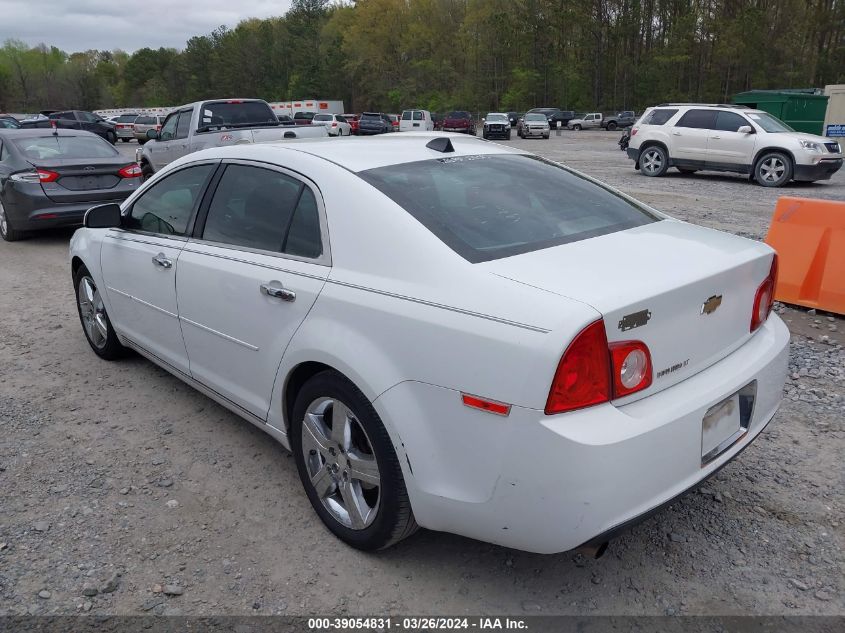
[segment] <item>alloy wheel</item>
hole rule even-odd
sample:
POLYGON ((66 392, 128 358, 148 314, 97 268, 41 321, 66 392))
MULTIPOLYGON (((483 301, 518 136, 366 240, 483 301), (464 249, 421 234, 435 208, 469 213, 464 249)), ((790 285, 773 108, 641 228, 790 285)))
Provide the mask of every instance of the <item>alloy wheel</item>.
POLYGON ((641 160, 641 168, 642 170, 651 174, 659 173, 663 166, 663 157, 661 153, 655 150, 647 150, 644 154, 641 160))
POLYGON ((766 160, 760 165, 759 172, 760 179, 769 183, 775 183, 780 181, 783 177, 786 170, 786 166, 782 159, 775 156, 772 156, 766 160))
POLYGON ((352 411, 340 400, 325 397, 314 400, 307 408, 301 427, 302 439, 301 448, 310 483, 324 507, 341 525, 354 530, 362 530, 372 524, 378 513, 381 490, 381 478, 372 443, 363 427, 352 411))
POLYGON ((102 298, 92 278, 87 275, 80 279, 77 291, 77 296, 84 329, 91 343, 98 349, 102 349, 106 346, 108 339, 108 323, 102 298))

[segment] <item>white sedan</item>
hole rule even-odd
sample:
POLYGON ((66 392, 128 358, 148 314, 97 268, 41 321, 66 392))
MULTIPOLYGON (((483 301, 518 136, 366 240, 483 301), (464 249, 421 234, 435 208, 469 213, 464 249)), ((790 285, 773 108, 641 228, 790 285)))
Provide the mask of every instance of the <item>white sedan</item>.
POLYGON ((515 149, 461 135, 410 133, 340 143, 312 140, 208 149, 179 159, 158 173, 122 204, 94 207, 71 241, 72 270, 82 327, 94 353, 110 361, 132 348, 260 428, 292 450, 308 498, 327 528, 350 545, 368 550, 388 547, 421 526, 544 554, 600 546, 614 533, 701 482, 742 451, 769 424, 779 405, 787 367, 789 330, 771 309, 777 258, 765 244, 677 221, 566 167, 515 149))

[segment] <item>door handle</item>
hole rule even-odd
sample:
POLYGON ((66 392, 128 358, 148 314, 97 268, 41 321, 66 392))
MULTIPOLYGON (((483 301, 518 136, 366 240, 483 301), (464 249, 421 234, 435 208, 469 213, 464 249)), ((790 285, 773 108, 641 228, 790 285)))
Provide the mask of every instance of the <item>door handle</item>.
POLYGON ((172 268, 172 261, 165 256, 164 253, 159 253, 152 257, 152 263, 164 269, 168 269, 172 268))
POLYGON ((717 135, 716 135, 709 137, 712 139, 720 139, 721 137, 717 135))
POLYGON ((260 292, 267 296, 280 299, 287 302, 293 302, 296 298, 295 292, 286 289, 278 285, 269 285, 272 284, 277 284, 280 282, 271 282, 260 285, 260 292))
POLYGON ((681 133, 676 131, 675 130, 672 134, 676 136, 681 136, 681 133))

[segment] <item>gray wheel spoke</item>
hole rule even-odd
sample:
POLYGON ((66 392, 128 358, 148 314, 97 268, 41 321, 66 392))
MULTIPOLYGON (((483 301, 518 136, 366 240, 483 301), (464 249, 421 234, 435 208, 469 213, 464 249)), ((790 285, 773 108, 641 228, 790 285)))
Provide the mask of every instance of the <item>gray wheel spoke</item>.
POLYGON ((324 499, 334 492, 335 486, 335 482, 328 467, 325 463, 311 478, 311 482, 318 496, 322 499, 324 499))
POLYGON ((340 491, 348 517, 353 529, 361 529, 365 526, 370 510, 363 498, 359 483, 352 481, 341 482, 340 491))
POLYGON ((312 413, 307 413, 303 421, 303 447, 311 450, 315 450, 324 455, 327 455, 329 450, 327 433, 322 421, 322 416, 312 413))
POLYGON ((351 414, 348 408, 342 403, 338 401, 334 401, 332 405, 332 424, 331 439, 345 449, 349 447, 349 443, 351 430, 350 420, 351 414))
POLYGON ((98 313, 93 320, 94 331, 97 335, 100 342, 107 340, 108 330, 103 315, 98 313))
POLYGON ((374 486, 380 485, 380 475, 377 463, 374 457, 369 456, 365 457, 351 454, 348 455, 349 467, 348 471, 350 479, 374 486))

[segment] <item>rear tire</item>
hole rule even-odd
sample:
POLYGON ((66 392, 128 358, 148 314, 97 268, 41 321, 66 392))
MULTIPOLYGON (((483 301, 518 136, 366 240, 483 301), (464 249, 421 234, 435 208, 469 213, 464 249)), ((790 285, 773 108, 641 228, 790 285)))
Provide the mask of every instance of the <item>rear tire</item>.
POLYGON ((793 167, 791 159, 783 153, 777 152, 767 152, 760 157, 755 165, 754 172, 754 176, 758 184, 765 187, 779 187, 784 185, 792 179, 793 171, 793 167))
POLYGON ((10 242, 21 240, 26 235, 24 232, 13 229, 10 223, 10 220, 6 214, 1 197, 0 200, 0 235, 5 241, 10 242))
POLYGON ((111 144, 115 145, 117 141, 117 138, 115 133, 109 130, 106 134, 106 138, 111 144))
POLYGON ((651 177, 658 177, 664 175, 668 168, 668 156, 666 151, 661 147, 656 145, 652 145, 643 150, 639 158, 640 170, 644 175, 651 177))
POLYGON ((617 129, 617 123, 612 121, 608 123, 606 127, 608 131, 613 131, 617 129))
POLYGON ((313 508, 328 529, 348 545, 366 551, 384 549, 409 536, 418 529, 410 504, 401 469, 392 441, 372 404, 356 386, 339 373, 329 369, 316 375, 303 385, 296 397, 291 424, 290 441, 300 478, 313 508), (344 425, 343 430, 333 430, 340 421, 344 425), (355 477, 360 473, 367 473, 365 478, 355 477), (342 410, 343 418, 334 416, 342 410))

